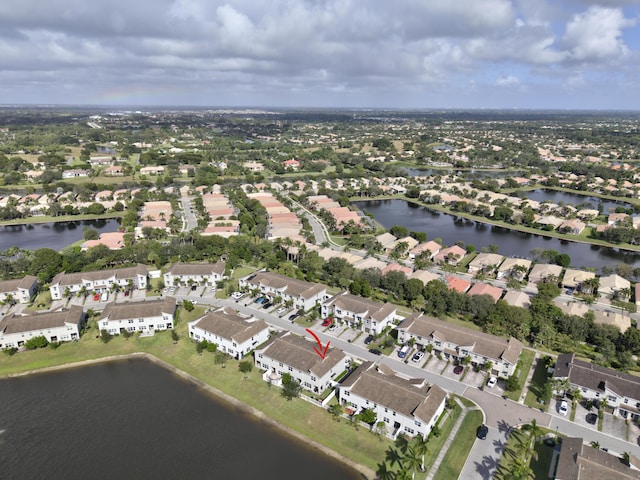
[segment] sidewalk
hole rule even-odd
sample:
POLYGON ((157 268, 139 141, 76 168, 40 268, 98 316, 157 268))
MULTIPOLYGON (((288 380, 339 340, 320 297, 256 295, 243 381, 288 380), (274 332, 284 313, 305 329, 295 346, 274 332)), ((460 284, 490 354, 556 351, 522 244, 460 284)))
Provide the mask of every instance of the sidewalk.
POLYGON ((428 475, 426 476, 426 480, 430 480, 434 477, 440 466, 459 429, 461 424, 465 417, 467 412, 469 409, 460 403, 458 399, 454 399, 462 409, 462 413, 457 420, 449 436, 445 442, 433 464, 430 469, 428 475))

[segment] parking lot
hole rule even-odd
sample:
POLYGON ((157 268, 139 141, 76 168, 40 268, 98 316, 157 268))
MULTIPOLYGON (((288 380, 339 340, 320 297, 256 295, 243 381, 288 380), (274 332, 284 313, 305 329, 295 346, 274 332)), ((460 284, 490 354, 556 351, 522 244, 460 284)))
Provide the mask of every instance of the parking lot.
MULTIPOLYGON (((602 427, 602 432, 618 438, 624 439, 636 443, 640 437, 640 429, 635 422, 629 422, 628 426, 626 420, 620 416, 609 413, 605 413, 603 418, 602 427)), ((577 403, 574 422, 581 426, 597 430, 598 426, 598 410, 595 405, 590 409, 585 408, 585 402, 577 403)), ((560 399, 556 399, 552 403, 549 413, 557 416, 569 419, 571 415, 572 404, 571 399, 567 399, 569 411, 566 417, 563 417, 559 412, 560 399)))

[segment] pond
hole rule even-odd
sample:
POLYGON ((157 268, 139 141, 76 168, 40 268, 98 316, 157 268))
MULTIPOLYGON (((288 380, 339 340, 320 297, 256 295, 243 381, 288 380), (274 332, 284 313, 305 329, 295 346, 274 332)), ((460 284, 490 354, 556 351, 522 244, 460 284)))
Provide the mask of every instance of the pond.
POLYGON ((560 204, 561 202, 565 205, 570 205, 582 209, 597 209, 601 208, 603 213, 607 214, 615 211, 616 207, 632 208, 631 204, 621 201, 620 202, 589 196, 566 192, 547 189, 538 189, 526 192, 527 198, 540 202, 549 201, 556 204, 560 204))
POLYGON ((564 241, 559 239, 524 233, 473 221, 438 212, 403 200, 383 200, 381 201, 362 201, 354 202, 359 208, 374 215, 375 219, 387 229, 397 225, 404 226, 410 231, 426 232, 428 239, 440 238, 445 245, 451 245, 459 241, 474 245, 477 250, 490 245, 497 245, 500 255, 533 258, 533 249, 554 250, 571 256, 571 265, 575 267, 590 267, 599 269, 605 266, 614 266, 619 263, 625 263, 640 267, 640 253, 632 252, 580 243, 564 241))

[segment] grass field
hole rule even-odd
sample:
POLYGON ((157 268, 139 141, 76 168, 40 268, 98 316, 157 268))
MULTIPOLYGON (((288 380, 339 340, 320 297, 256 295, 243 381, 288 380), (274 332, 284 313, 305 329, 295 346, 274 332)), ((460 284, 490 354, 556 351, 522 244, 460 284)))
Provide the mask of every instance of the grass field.
POLYGON ((482 422, 483 417, 481 411, 477 410, 469 410, 465 416, 459 429, 438 470, 433 478, 436 480, 458 479, 467 459, 467 456, 474 444, 477 428, 482 422))
POLYGON ((539 360, 536 365, 528 391, 526 392, 525 403, 527 405, 534 408, 547 410, 551 396, 545 393, 545 385, 550 381, 546 366, 543 361, 539 360), (542 399, 545 403, 540 403, 537 399, 542 399))
POLYGON ((518 375, 518 383, 520 387, 518 390, 511 392, 506 391, 505 394, 510 400, 518 401, 524 387, 524 384, 527 378, 532 365, 533 361, 535 357, 535 351, 524 348, 522 352, 520 358, 519 362, 518 375))

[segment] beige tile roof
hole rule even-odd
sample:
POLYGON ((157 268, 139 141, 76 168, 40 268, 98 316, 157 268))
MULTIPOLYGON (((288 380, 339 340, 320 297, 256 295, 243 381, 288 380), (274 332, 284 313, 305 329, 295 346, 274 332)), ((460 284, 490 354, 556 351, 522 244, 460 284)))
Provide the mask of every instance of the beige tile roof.
POLYGON ((22 278, 9 280, 0 281, 0 293, 13 292, 17 291, 20 288, 25 289, 29 289, 38 279, 34 276, 28 275, 22 278))
POLYGON ((326 289, 326 286, 318 283, 307 282, 271 272, 263 272, 258 272, 246 279, 246 283, 258 287, 262 285, 266 287, 276 289, 292 297, 297 297, 305 299, 311 298, 326 289))
POLYGON ((194 322, 193 324, 199 328, 225 339, 232 340, 239 344, 244 342, 252 337, 269 328, 267 324, 261 319, 257 319, 253 317, 248 318, 240 315, 234 310, 230 308, 221 308, 207 314, 194 322))
POLYGON ((409 417, 414 416, 425 423, 430 422, 436 412, 446 398, 446 392, 436 385, 429 386, 423 379, 406 379, 399 376, 392 370, 370 362, 365 362, 341 384, 341 388, 347 389, 357 395, 409 417))
POLYGON ((347 357, 343 351, 336 348, 329 348, 324 359, 319 356, 314 349, 318 344, 314 341, 309 341, 304 338, 285 331, 274 337, 265 344, 264 355, 298 370, 311 373, 320 378, 338 364, 344 364, 347 357))
POLYGON ((61 327, 67 324, 71 324, 78 325, 84 314, 81 306, 73 305, 68 309, 51 312, 38 313, 26 316, 12 315, 5 316, 0 322, 0 331, 4 334, 10 334, 41 330, 50 328, 61 327))
POLYGON ((367 315, 376 320, 380 321, 387 317, 396 310, 396 306, 388 302, 383 304, 365 298, 350 294, 344 291, 337 294, 327 302, 330 305, 341 308, 347 311, 357 314, 367 315))

